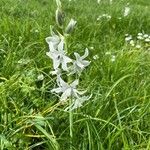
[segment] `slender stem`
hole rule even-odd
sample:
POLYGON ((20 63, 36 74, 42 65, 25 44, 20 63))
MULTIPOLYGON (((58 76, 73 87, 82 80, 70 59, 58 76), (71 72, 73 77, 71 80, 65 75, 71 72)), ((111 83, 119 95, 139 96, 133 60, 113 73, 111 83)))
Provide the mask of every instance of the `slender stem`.
MULTIPOLYGON (((69 119, 70 133, 70 150, 72 150, 72 146, 73 132, 73 114, 71 108, 71 107, 69 109, 69 119)), ((70 106, 71 106, 72 102, 72 98, 70 98, 69 103, 70 106)))

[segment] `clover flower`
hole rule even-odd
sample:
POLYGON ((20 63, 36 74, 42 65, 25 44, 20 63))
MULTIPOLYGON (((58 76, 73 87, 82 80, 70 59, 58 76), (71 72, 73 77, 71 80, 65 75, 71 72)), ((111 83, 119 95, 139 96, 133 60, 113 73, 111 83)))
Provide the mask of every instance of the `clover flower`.
POLYGON ((85 52, 83 56, 81 56, 77 53, 75 52, 74 54, 76 58, 77 59, 73 61, 73 66, 71 66, 71 70, 70 74, 72 74, 76 73, 76 72, 80 74, 84 68, 88 66, 90 63, 90 61, 84 60, 89 54, 88 50, 86 47, 85 52))
POLYGON ((50 51, 46 53, 48 57, 49 56, 53 61, 53 68, 56 70, 60 65, 60 64, 62 65, 62 69, 66 71, 68 70, 67 63, 72 62, 72 60, 68 57, 65 55, 65 51, 63 49, 64 42, 63 44, 62 40, 58 46, 58 50, 55 50, 52 42, 49 43, 49 45, 50 51))

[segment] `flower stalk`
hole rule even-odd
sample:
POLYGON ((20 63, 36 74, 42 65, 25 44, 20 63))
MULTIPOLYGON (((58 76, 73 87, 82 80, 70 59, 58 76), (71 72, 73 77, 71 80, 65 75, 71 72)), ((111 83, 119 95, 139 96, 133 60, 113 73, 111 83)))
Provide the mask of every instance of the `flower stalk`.
POLYGON ((53 64, 53 69, 55 70, 51 71, 51 75, 56 75, 56 81, 57 87, 53 88, 50 92, 55 93, 60 97, 60 102, 66 103, 68 104, 69 102, 69 106, 65 108, 65 111, 69 111, 69 116, 70 136, 70 149, 72 149, 73 129, 73 110, 78 108, 82 106, 85 101, 89 100, 92 96, 84 96, 84 95, 86 91, 81 91, 77 89, 77 88, 79 84, 79 78, 82 72, 90 63, 90 61, 84 59, 89 55, 89 51, 86 47, 85 52, 83 56, 81 56, 76 52, 74 52, 74 58, 71 58, 68 54, 67 38, 70 37, 67 35, 70 35, 73 31, 77 22, 73 19, 72 18, 66 28, 62 28, 64 27, 64 17, 62 12, 62 8, 60 0, 56 0, 57 5, 56 16, 56 22, 60 30, 59 32, 57 29, 55 33, 52 28, 51 26, 51 36, 50 36, 46 38, 46 42, 48 43, 49 48, 49 52, 46 52, 46 55, 52 60, 53 64), (64 79, 66 79, 67 78, 66 82, 64 79))

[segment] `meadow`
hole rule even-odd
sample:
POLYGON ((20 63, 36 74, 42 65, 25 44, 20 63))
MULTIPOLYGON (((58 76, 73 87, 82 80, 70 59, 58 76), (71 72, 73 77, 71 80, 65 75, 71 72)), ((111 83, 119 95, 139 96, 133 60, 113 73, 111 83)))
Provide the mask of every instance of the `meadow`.
POLYGON ((69 105, 68 102, 61 104, 58 96, 50 91, 56 86, 56 76, 49 74, 53 69, 52 61, 46 54, 49 50, 48 44, 46 43, 45 38, 51 36, 50 29, 50 25, 57 29, 57 25, 55 19, 55 12, 57 8, 55 0, 0 0, 0 149, 3 150, 98 150, 150 150, 150 10, 150 1, 146 0, 103 0, 99 1, 95 0, 61 0, 65 18, 66 25, 72 17, 77 23, 74 30, 67 38, 67 48, 71 57, 75 51, 83 55, 86 47, 89 51, 89 56, 85 59, 90 61, 90 65, 85 69, 79 78, 79 89, 86 89, 86 94, 91 96, 89 100, 84 102, 82 106, 70 112, 64 109, 69 105), (70 123, 70 114, 72 118, 70 123))

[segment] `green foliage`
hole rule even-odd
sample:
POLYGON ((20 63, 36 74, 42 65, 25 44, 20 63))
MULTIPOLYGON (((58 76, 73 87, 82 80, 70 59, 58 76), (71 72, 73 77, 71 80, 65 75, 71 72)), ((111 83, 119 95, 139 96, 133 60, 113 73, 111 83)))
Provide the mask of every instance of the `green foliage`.
MULTIPOLYGON (((123 149, 128 150, 150 150, 150 145, 150 71, 150 54, 149 50, 144 48, 137 49, 126 44, 123 37, 127 33, 135 36, 139 32, 148 33, 150 28, 150 2, 147 0, 130 0, 131 13, 127 17, 123 17, 123 12, 125 5, 130 1, 114 1, 111 6, 108 0, 102 0, 100 4, 93 0, 87 0, 73 1, 62 0, 63 9, 66 15, 67 23, 72 16, 77 22, 77 27, 72 35, 68 39, 69 47, 71 54, 76 50, 80 51, 86 47, 89 48, 91 64, 90 66, 81 77, 81 88, 88 87, 88 91, 94 96, 82 107, 76 110, 73 115, 73 128, 72 149, 77 150, 119 150, 123 149), (98 16, 107 13, 112 16, 110 20, 105 19, 97 20, 98 16), (95 60, 92 58, 97 54, 99 58, 95 60), (112 62, 112 56, 116 59, 112 62)), ((69 135, 69 121, 68 119, 69 113, 64 111, 65 105, 60 104, 57 97, 49 92, 54 87, 55 79, 49 73, 52 63, 45 54, 48 49, 45 39, 50 34, 50 24, 55 25, 55 13, 56 5, 54 0, 1 0, 0 3, 0 95, 0 150, 11 150, 15 149, 20 150, 67 150, 70 148, 69 135), (42 80, 37 79, 42 73, 45 78, 42 80)))

